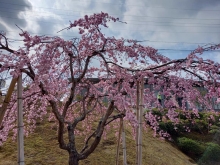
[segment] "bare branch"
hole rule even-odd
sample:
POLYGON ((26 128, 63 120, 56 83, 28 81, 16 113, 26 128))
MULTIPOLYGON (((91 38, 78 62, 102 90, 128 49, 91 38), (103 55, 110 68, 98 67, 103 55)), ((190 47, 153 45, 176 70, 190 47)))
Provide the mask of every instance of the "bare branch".
POLYGON ((81 155, 89 146, 88 144, 90 139, 94 136, 95 136, 96 132, 95 130, 87 139, 83 148, 80 152, 81 155))
POLYGON ((101 139, 101 137, 103 133, 105 125, 109 117, 112 113, 114 109, 114 101, 111 101, 111 102, 104 116, 100 121, 97 127, 96 132, 95 138, 90 147, 86 150, 81 153, 80 152, 79 159, 80 160, 85 159, 87 157, 93 152, 99 143, 101 139))
POLYGON ((125 117, 125 114, 123 113, 120 114, 109 117, 109 118, 113 118, 112 119, 108 121, 105 125, 105 126, 109 124, 113 121, 119 118, 121 118, 125 117))
POLYGON ((6 36, 1 33, 0 32, 0 36, 2 36, 4 38, 6 46, 2 46, 4 45, 0 42, 0 44, 3 48, 4 47, 8 48, 8 42, 6 36))

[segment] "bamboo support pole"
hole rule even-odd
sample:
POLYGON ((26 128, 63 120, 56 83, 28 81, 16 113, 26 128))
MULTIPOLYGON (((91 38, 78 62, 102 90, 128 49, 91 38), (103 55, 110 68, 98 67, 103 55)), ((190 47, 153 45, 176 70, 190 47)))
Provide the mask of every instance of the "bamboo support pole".
POLYGON ((122 129, 122 123, 123 125, 122 120, 121 118, 120 121, 119 131, 117 144, 116 159, 116 165, 120 164, 119 163, 119 153, 120 141, 122 129))
MULTIPOLYGON (((140 91, 139 87, 140 89, 139 84, 140 86, 139 81, 137 81, 137 89, 136 93, 137 91, 136 95, 137 99, 136 100, 136 115, 138 123, 139 123, 139 103, 140 97, 139 99, 140 95, 139 89, 140 91)), ((139 155, 138 138, 139 139, 138 137, 139 125, 137 125, 136 130, 136 165, 138 165, 139 155)))
POLYGON ((126 143, 125 132, 123 119, 121 119, 122 121, 122 142, 123 156, 123 165, 127 165, 127 160, 126 147, 126 143))
POLYGON ((18 119, 18 165, 24 165, 24 138, 23 121, 23 105, 22 101, 23 103, 22 92, 22 75, 20 75, 18 79, 17 88, 17 94, 18 110, 18 117, 17 115, 18 119))
POLYGON ((138 165, 142 165, 142 129, 143 125, 142 127, 143 110, 143 98, 144 86, 144 82, 142 78, 142 81, 140 83, 140 96, 139 111, 139 117, 138 126, 139 124, 138 129, 138 165))

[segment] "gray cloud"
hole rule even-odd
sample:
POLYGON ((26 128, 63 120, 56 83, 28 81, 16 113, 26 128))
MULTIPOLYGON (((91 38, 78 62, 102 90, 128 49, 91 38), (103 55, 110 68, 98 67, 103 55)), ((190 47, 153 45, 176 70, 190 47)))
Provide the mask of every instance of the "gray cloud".
MULTIPOLYGON (((148 45, 160 49, 193 49, 202 44, 188 44, 191 43, 220 43, 220 32, 219 30, 220 18, 219 14, 220 10, 220 1, 218 0, 168 0, 140 0, 136 1, 132 0, 107 0, 103 1, 97 0, 67 0, 63 1, 57 0, 50 1, 40 0, 29 0, 30 4, 27 0, 18 1, 9 0, 0 0, 0 30, 5 30, 1 28, 5 25, 16 28, 15 23, 29 31, 31 33, 45 34, 69 36, 77 36, 77 29, 71 30, 65 30, 57 34, 56 32, 68 26, 68 22, 82 17, 87 14, 88 15, 102 11, 108 13, 113 16, 118 17, 123 21, 127 21, 127 24, 119 23, 109 23, 109 29, 103 29, 106 35, 111 36, 121 37, 140 40, 149 40, 141 44, 148 45), (24 10, 29 10, 24 17, 24 19, 19 19, 18 14, 24 10), (21 5, 12 5, 9 3, 16 3, 21 5), (12 17, 17 19, 10 19, 6 17, 12 17), (24 6, 33 6, 28 8, 24 6)), ((189 53, 187 52, 173 52, 168 50, 162 52, 173 58, 189 53)))
POLYGON ((27 22, 23 19, 19 18, 19 13, 23 11, 29 10, 32 8, 30 2, 29 4, 28 0, 21 0, 17 1, 11 0, 0 0, 0 5, 1 3, 0 10, 0 29, 3 30, 7 31, 8 29, 8 27, 13 28, 15 27, 15 23, 16 24, 22 28, 25 27, 27 22))
MULTIPOLYGON (((158 0, 143 0, 137 1, 140 3, 135 3, 131 0, 126 0, 126 10, 124 13, 124 20, 132 20, 128 21, 130 30, 129 32, 133 37, 138 36, 138 38, 146 39, 151 40, 169 42, 192 42, 199 43, 220 42, 219 37, 219 26, 214 26, 220 23, 220 19, 218 14, 220 10, 220 1, 216 0, 212 0, 208 1, 204 0, 199 1, 191 0, 186 0, 182 1, 176 0, 168 0, 164 1, 158 0), (135 30, 132 32, 133 28, 135 30)), ((177 44, 156 43, 152 45, 158 45, 166 47, 172 47, 177 44)), ((125 35, 127 30, 124 31, 125 35)), ((188 47, 191 45, 185 45, 188 47)), ((126 28, 127 26, 123 26, 126 28)))

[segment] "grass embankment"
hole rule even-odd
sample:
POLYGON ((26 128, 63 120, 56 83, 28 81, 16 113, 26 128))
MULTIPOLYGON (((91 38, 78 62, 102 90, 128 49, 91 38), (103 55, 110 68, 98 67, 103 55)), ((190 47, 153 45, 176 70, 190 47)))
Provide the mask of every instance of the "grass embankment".
MULTIPOLYGON (((36 129, 35 132, 25 139, 25 165, 63 165, 68 164, 68 154, 66 151, 59 149, 59 146, 58 146, 56 129, 52 127, 53 123, 45 122, 43 124, 39 124, 36 129)), ((152 131, 144 132, 143 137, 143 165, 187 165, 194 164, 192 159, 188 157, 168 142, 160 140, 152 137, 152 131)), ((115 132, 112 130, 107 136, 107 140, 102 140, 95 152, 90 155, 86 160, 80 161, 80 165, 115 165, 116 146, 117 142, 116 143, 115 132)), ((16 142, 14 142, 9 139, 0 149, 0 165, 17 165, 17 151, 16 142)), ((135 165, 135 140, 134 142, 130 129, 127 125, 126 131, 127 159, 128 165, 135 165)), ((83 145, 84 141, 84 137, 77 136, 76 140, 78 147, 83 145)), ((122 164, 122 149, 120 149, 120 164, 122 164)))

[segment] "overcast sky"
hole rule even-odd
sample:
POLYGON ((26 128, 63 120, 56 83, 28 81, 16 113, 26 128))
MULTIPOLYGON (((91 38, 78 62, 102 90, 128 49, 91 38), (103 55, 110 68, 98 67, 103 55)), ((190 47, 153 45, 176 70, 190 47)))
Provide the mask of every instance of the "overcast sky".
MULTIPOLYGON (((6 32, 8 38, 15 39, 22 39, 18 36, 19 30, 15 25, 16 24, 24 30, 28 31, 32 34, 37 34, 41 35, 45 34, 50 36, 59 35, 68 39, 78 35, 76 30, 57 32, 69 25, 69 21, 73 22, 74 20, 84 16, 103 11, 108 13, 113 16, 117 17, 122 21, 127 22, 127 24, 119 23, 109 24, 109 29, 104 31, 107 35, 140 40, 140 41, 144 40, 143 44, 151 46, 159 50, 160 53, 174 59, 185 57, 189 52, 197 47, 212 43, 216 44, 220 43, 220 0, 67 0, 63 1, 59 0, 0 0, 0 29, 6 32)), ((216 51, 211 53, 206 53, 204 57, 220 62, 220 51, 216 51)), ((20 44, 18 40, 10 45, 20 44)))

